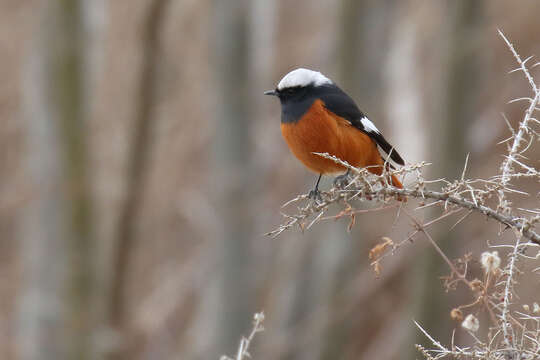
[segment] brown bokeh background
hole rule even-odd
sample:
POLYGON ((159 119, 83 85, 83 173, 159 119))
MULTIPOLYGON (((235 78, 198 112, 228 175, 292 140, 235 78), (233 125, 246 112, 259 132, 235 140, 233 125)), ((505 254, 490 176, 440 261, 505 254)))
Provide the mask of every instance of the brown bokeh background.
MULTIPOLYGON (((355 228, 348 234, 346 220, 319 223, 307 232, 289 231, 274 239, 261 235, 280 224, 282 203, 310 189, 316 179, 289 152, 279 132, 279 103, 261 93, 274 87, 285 73, 299 66, 321 70, 346 90, 408 161, 431 161, 427 177, 460 177, 466 154, 470 153, 469 176, 485 178, 497 174, 506 147, 496 144, 509 134, 501 113, 515 126, 523 116, 523 103, 506 104, 509 100, 531 94, 528 84, 520 73, 507 74, 516 63, 496 31, 502 29, 523 57, 540 54, 540 27, 537 1, 352 1, 212 1, 128 0, 63 1, 5 0, 0 3, 0 176, 0 359, 124 358, 129 359, 217 359, 224 354, 233 355, 242 334, 248 334, 254 312, 265 310, 265 332, 258 334, 250 354, 257 359, 418 359, 413 343, 424 342, 411 320, 416 319, 446 344, 456 326, 456 341, 466 344, 471 340, 448 315, 452 306, 470 301, 467 290, 446 294, 438 278, 449 270, 421 238, 386 260, 379 279, 370 270, 367 251, 385 235, 399 241, 411 231, 409 221, 390 212, 358 216, 355 228)), ((487 248, 486 241, 503 241, 509 234, 499 235, 499 227, 476 214, 449 232, 456 218, 437 225, 433 232, 451 258, 470 252, 476 257, 487 248)), ((523 182, 517 185, 534 195, 514 199, 522 207, 538 207, 538 184, 523 182)), ((538 279, 522 284, 526 294, 540 293, 538 279)), ((529 157, 538 166, 538 146, 529 157)))

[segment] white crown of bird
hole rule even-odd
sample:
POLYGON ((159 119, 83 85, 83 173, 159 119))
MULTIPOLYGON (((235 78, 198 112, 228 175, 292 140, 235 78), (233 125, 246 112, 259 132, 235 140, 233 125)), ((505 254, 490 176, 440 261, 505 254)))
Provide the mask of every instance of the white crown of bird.
POLYGON ((277 86, 277 90, 283 90, 283 89, 301 86, 307 86, 309 85, 318 86, 326 84, 332 84, 333 82, 328 78, 319 72, 303 68, 299 68, 290 72, 283 77, 277 86))

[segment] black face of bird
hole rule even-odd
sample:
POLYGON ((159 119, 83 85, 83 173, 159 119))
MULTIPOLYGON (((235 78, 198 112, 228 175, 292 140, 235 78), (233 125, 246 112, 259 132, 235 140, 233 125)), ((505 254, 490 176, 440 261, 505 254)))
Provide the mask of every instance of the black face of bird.
POLYGON ((281 89, 282 90, 274 90, 264 94, 277 96, 280 100, 282 111, 281 121, 285 123, 294 122, 298 121, 308 110, 316 99, 317 88, 316 88, 311 85, 306 86, 299 86, 281 89))
POLYGON ((265 92, 264 94, 269 95, 277 96, 283 105, 290 102, 303 101, 307 95, 313 92, 313 90, 324 85, 329 85, 333 84, 331 80, 319 72, 303 68, 298 68, 285 75, 278 84, 275 90, 265 92))
POLYGON ((277 96, 280 100, 282 104, 286 102, 295 101, 300 101, 305 97, 309 90, 309 86, 297 86, 285 88, 280 90, 278 89, 267 91, 263 94, 268 95, 277 96))
POLYGON ((268 95, 277 96, 280 100, 282 107, 282 122, 295 122, 299 120, 304 113, 308 110, 319 94, 325 88, 333 85, 332 81, 318 72, 302 68, 300 68, 290 72, 281 79, 275 90, 267 91, 263 94, 268 95))

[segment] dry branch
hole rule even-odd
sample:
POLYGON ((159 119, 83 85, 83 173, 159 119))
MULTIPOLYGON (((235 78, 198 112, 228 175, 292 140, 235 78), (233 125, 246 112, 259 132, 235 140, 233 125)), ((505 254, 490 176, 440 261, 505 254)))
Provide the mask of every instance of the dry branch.
POLYGON ((242 337, 237 352, 236 356, 233 358, 224 355, 220 357, 220 360, 244 360, 252 357, 248 351, 251 344, 255 336, 259 332, 264 331, 264 327, 261 325, 264 320, 264 313, 260 312, 255 314, 253 320, 253 329, 248 337, 242 337))
POLYGON ((468 156, 460 178, 450 181, 445 179, 425 180, 422 172, 427 163, 408 164, 396 170, 386 170, 379 176, 371 174, 366 168, 356 168, 328 153, 315 153, 346 167, 353 176, 345 187, 334 187, 322 193, 319 199, 311 200, 307 194, 297 196, 282 207, 297 206, 293 214, 283 214, 287 220, 276 229, 266 234, 275 238, 284 231, 297 228, 304 232, 317 223, 324 220, 350 217, 349 230, 355 224, 357 215, 395 208, 399 209, 398 214, 405 214, 412 220, 413 232, 400 242, 386 241, 376 246, 369 255, 377 275, 380 270, 380 261, 419 233, 423 233, 448 265, 452 273, 443 280, 448 291, 463 283, 473 294, 474 301, 454 308, 451 313, 454 320, 463 320, 463 311, 469 312, 462 324, 462 328, 468 332, 475 345, 470 347, 459 347, 452 342, 452 346, 444 346, 416 322, 416 325, 434 346, 429 350, 417 344, 417 349, 428 359, 452 358, 501 360, 514 359, 540 359, 540 306, 534 302, 533 310, 526 304, 521 305, 525 312, 517 312, 515 300, 520 298, 516 291, 517 276, 533 275, 540 267, 526 273, 522 272, 520 261, 530 260, 537 261, 540 257, 540 252, 535 256, 526 255, 526 249, 540 246, 540 233, 537 228, 540 221, 540 210, 514 207, 507 197, 510 194, 524 196, 530 195, 512 185, 515 179, 524 178, 540 180, 540 172, 528 161, 526 154, 539 140, 538 121, 533 115, 540 110, 540 87, 536 84, 526 64, 532 57, 523 60, 508 39, 499 31, 501 36, 519 65, 513 72, 522 72, 531 87, 532 95, 514 101, 526 100, 528 104, 522 119, 515 130, 503 114, 512 135, 500 143, 507 145, 507 151, 500 167, 500 172, 487 179, 467 179, 466 174, 468 156), (487 245, 492 248, 506 247, 510 249, 506 261, 501 260, 496 251, 483 253, 480 261, 484 270, 484 279, 469 278, 468 265, 472 257, 469 253, 454 262, 447 257, 426 230, 427 226, 458 213, 463 213, 452 228, 472 213, 478 213, 498 222, 503 230, 511 229, 516 238, 511 244, 487 245), (417 199, 421 202, 413 211, 437 208, 443 213, 424 223, 420 222, 408 209, 414 201, 396 202, 405 199, 417 199), (476 333, 482 325, 472 311, 486 311, 492 324, 485 340, 476 333), (392 187, 387 180, 390 175, 412 178, 404 188, 392 187), (372 209, 357 209, 358 202, 374 204, 372 209), (331 214, 335 209, 337 214, 331 214))
MULTIPOLYGON (((290 219, 277 229, 266 234, 274 237, 291 228, 296 224, 305 230, 305 221, 314 215, 316 219, 333 204, 348 203, 353 199, 379 200, 385 203, 400 197, 416 198, 424 200, 435 200, 447 210, 449 205, 453 205, 480 213, 499 222, 505 226, 514 229, 524 237, 535 243, 540 244, 540 235, 534 230, 537 220, 532 221, 523 217, 509 215, 483 204, 478 199, 485 196, 486 192, 492 192, 498 186, 496 182, 485 180, 469 180, 463 179, 456 181, 440 191, 425 189, 425 182, 421 180, 416 182, 412 187, 400 189, 389 185, 381 186, 389 174, 399 175, 415 173, 424 167, 426 163, 420 163, 406 166, 398 170, 393 170, 378 176, 371 174, 365 169, 356 168, 334 156, 324 153, 319 155, 337 162, 347 167, 356 176, 350 184, 344 189, 333 187, 327 192, 322 193, 322 201, 311 201, 306 194, 300 195, 286 203, 284 206, 301 201, 307 201, 304 207, 299 207, 299 213, 292 215, 283 215, 290 219), (492 185, 493 189, 475 189, 470 185, 474 182, 481 182, 488 185, 492 185)), ((500 191, 512 191, 501 188, 500 191)), ((358 210, 350 209, 350 213, 358 210)))

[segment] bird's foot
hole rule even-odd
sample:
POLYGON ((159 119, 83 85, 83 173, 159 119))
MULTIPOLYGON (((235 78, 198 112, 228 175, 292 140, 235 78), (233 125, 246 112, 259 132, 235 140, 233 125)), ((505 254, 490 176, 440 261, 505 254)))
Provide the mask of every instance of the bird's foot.
POLYGON ((341 189, 345 187, 349 184, 351 179, 348 172, 347 174, 340 175, 335 178, 333 182, 334 186, 341 189))
POLYGON ((322 202, 322 198, 321 193, 318 189, 314 189, 309 192, 308 197, 310 199, 312 199, 319 202, 322 202))

